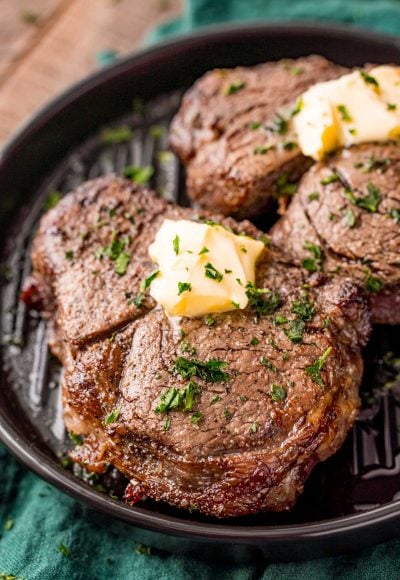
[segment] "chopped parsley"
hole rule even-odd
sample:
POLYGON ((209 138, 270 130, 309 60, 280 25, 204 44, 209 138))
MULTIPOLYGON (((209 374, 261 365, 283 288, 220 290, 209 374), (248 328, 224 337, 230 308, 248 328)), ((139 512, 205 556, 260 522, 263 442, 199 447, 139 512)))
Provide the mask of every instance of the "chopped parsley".
POLYGON ((254 122, 250 122, 248 126, 250 130, 255 130, 261 127, 261 122, 257 122, 253 121, 254 122))
POLYGON ((225 408, 223 412, 223 415, 226 420, 229 420, 231 417, 232 419, 233 413, 227 408, 225 408))
POLYGON ((377 159, 374 155, 370 155, 364 163, 360 162, 353 165, 356 168, 360 168, 364 173, 368 173, 374 170, 380 171, 381 173, 385 172, 391 163, 391 159, 387 158, 377 159))
POLYGON ((164 432, 169 431, 171 424, 172 420, 171 417, 168 416, 165 421, 163 425, 163 430, 166 431, 164 432))
POLYGON ((124 143, 129 142, 133 134, 132 129, 127 126, 122 126, 115 128, 107 128, 102 131, 100 138, 102 144, 107 145, 112 145, 124 143))
POLYGON ((216 322, 216 321, 213 317, 209 316, 206 316, 204 319, 204 323, 207 324, 205 325, 210 327, 213 326, 216 322))
POLYGON ((389 209, 388 214, 388 216, 395 220, 399 225, 400 223, 400 210, 392 208, 393 209, 389 209))
POLYGON ((24 22, 28 24, 37 24, 39 20, 40 17, 38 13, 31 11, 23 11, 21 15, 21 20, 24 22))
POLYGON ((225 382, 230 379, 230 375, 222 370, 229 364, 224 361, 216 359, 211 359, 207 361, 201 361, 197 359, 190 359, 183 357, 178 357, 173 366, 173 371, 179 374, 184 379, 196 376, 207 382, 215 383, 220 382, 225 382))
POLYGON ((123 276, 126 272, 128 265, 130 261, 130 254, 127 253, 123 251, 118 256, 115 261, 115 265, 114 267, 115 271, 118 275, 123 276))
POLYGON ((302 263, 303 268, 307 270, 312 273, 318 271, 322 271, 323 269, 324 253, 321 246, 315 244, 307 240, 304 244, 304 248, 311 253, 312 257, 310 258, 305 258, 302 263))
POLYGON ((256 337, 252 337, 249 343, 252 346, 257 346, 260 342, 260 340, 256 337))
POLYGON ((310 301, 306 294, 298 300, 293 301, 291 309, 292 313, 297 314, 299 318, 305 321, 311 321, 315 314, 315 307, 314 303, 310 301))
POLYGON ((190 380, 186 388, 180 389, 173 387, 163 392, 160 396, 160 401, 154 412, 158 414, 162 414, 172 410, 177 410, 192 411, 192 410, 197 398, 201 393, 201 388, 192 380, 190 380))
POLYGON ((219 395, 214 395, 210 400, 210 405, 214 405, 215 404, 222 399, 221 398, 219 395))
POLYGON ((320 181, 321 185, 327 185, 334 182, 339 181, 340 178, 339 177, 336 173, 333 173, 324 178, 320 181))
POLYGON ((71 440, 75 445, 80 446, 82 445, 83 441, 81 436, 73 432, 69 432, 68 435, 71 440))
POLYGON ((263 243, 265 247, 269 247, 271 245, 271 241, 270 237, 264 234, 261 234, 258 239, 263 243))
POLYGON ((349 228, 353 228, 355 226, 356 222, 356 217, 353 211, 349 208, 345 211, 344 218, 345 223, 349 228))
POLYGON ((105 425, 109 425, 115 422, 116 422, 119 417, 120 413, 120 410, 118 409, 113 409, 107 416, 105 419, 105 425))
POLYGON ((298 344, 302 342, 305 328, 305 322, 301 319, 297 319, 289 321, 287 328, 284 329, 284 332, 291 342, 298 344))
POLYGON ((281 386, 277 384, 273 384, 271 387, 270 396, 273 402, 278 402, 285 399, 286 397, 286 390, 281 386))
POLYGON ((70 549, 67 547, 62 543, 60 543, 60 544, 58 547, 59 552, 65 557, 69 557, 70 555, 70 549))
POLYGON ((274 149, 275 146, 273 145, 264 145, 262 146, 258 146, 253 150, 254 154, 264 155, 265 154, 269 151, 273 149, 274 149))
POLYGON ((305 368, 306 374, 310 376, 315 384, 322 388, 325 388, 325 383, 321 375, 321 371, 324 365, 332 350, 332 347, 328 347, 322 355, 322 356, 315 360, 313 364, 305 368))
POLYGON ((110 260, 114 262, 114 268, 117 274, 121 276, 125 274, 130 260, 130 255, 125 251, 126 247, 130 242, 130 237, 121 237, 118 233, 114 231, 110 246, 99 248, 95 255, 98 259, 102 259, 106 255, 110 260))
POLYGON ((342 120, 347 122, 352 121, 352 117, 350 115, 348 110, 345 105, 341 104, 340 103, 337 107, 337 108, 341 115, 342 119, 342 120))
POLYGON ((14 520, 12 516, 10 515, 9 515, 6 520, 3 526, 4 531, 8 531, 12 529, 14 525, 14 520))
POLYGON ((212 264, 208 262, 204 267, 205 271, 205 276, 218 282, 222 282, 223 276, 212 264))
POLYGON ((383 288, 384 284, 383 280, 382 280, 378 277, 374 276, 367 270, 365 273, 364 286, 367 291, 372 292, 378 292, 383 288))
POLYGON ((276 183, 277 185, 277 192, 279 196, 282 195, 291 195, 295 194, 297 189, 297 185, 296 183, 290 182, 288 175, 286 173, 282 173, 278 178, 276 183))
POLYGON ((163 137, 166 133, 166 129, 164 126, 160 125, 152 125, 149 130, 149 132, 150 136, 157 140, 163 137))
POLYGON ((192 291, 192 285, 191 283, 183 282, 178 282, 178 296, 179 296, 184 292, 188 292, 192 291))
POLYGON ((319 192, 312 192, 308 197, 309 201, 315 201, 319 200, 320 195, 319 192))
POLYGON ((277 371, 278 373, 278 368, 266 357, 264 356, 260 358, 260 363, 267 368, 276 373, 277 371))
POLYGON ((196 425, 202 421, 204 417, 202 413, 200 411, 196 411, 196 412, 192 414, 190 419, 192 424, 196 425))
POLYGON ((176 235, 172 242, 173 248, 175 255, 178 255, 180 251, 180 237, 177 235, 176 235))
POLYGON ((154 168, 151 166, 144 166, 142 167, 131 165, 124 167, 123 174, 124 176, 130 179, 134 182, 138 184, 147 184, 153 175, 154 173, 154 168))
POLYGON ((240 304, 238 302, 232 301, 231 302, 235 309, 240 309, 240 304))
POLYGON ((242 80, 238 80, 225 87, 223 93, 226 96, 230 95, 235 94, 245 87, 245 82, 242 80))
POLYGON ((257 288, 253 283, 249 282, 246 285, 246 295, 248 299, 250 307, 255 311, 257 315, 268 315, 274 313, 281 304, 281 298, 278 291, 272 291, 267 288, 257 288))
POLYGON ((231 274, 232 272, 232 270, 228 269, 224 269, 224 273, 227 274, 231 274))
POLYGON ((356 197, 353 191, 346 189, 345 191, 345 195, 348 200, 355 205, 371 213, 377 212, 379 206, 382 200, 382 196, 379 188, 370 182, 367 184, 368 193, 365 197, 356 197))
POLYGON ((299 113, 300 113, 304 106, 304 102, 302 98, 303 97, 301 97, 297 99, 295 106, 291 112, 291 118, 292 118, 298 114, 299 113))
POLYGON ((369 74, 364 70, 360 70, 360 74, 362 78, 366 84, 369 84, 377 88, 379 88, 379 84, 375 77, 374 77, 369 74))
POLYGON ((289 321, 288 320, 285 316, 281 314, 277 314, 274 319, 274 324, 278 326, 284 324, 285 324, 289 321))
POLYGON ((249 432, 250 434, 254 434, 258 431, 259 427, 259 423, 255 421, 255 422, 252 423, 249 429, 249 432))
POLYGON ((53 190, 48 193, 46 201, 44 205, 44 209, 47 210, 51 209, 57 206, 57 205, 61 199, 62 195, 59 191, 53 190))
POLYGON ((69 250, 65 252, 65 258, 70 261, 72 261, 74 257, 74 252, 71 250, 69 250))
POLYGON ((282 147, 284 150, 291 151, 299 146, 298 145, 296 142, 291 141, 287 141, 282 144, 282 147))
POLYGON ((397 109, 397 105, 393 103, 387 103, 387 110, 390 111, 395 111, 397 109))
POLYGON ((270 132, 276 133, 280 135, 284 135, 287 134, 289 127, 288 120, 283 117, 282 115, 278 114, 277 114, 271 125, 267 127, 270 132))
POLYGON ((135 549, 135 553, 142 555, 149 556, 152 554, 152 550, 151 546, 139 543, 136 547, 135 549))
POLYGON ((128 302, 132 303, 139 308, 143 307, 143 303, 145 299, 145 295, 146 291, 150 286, 154 279, 158 276, 159 272, 158 270, 148 276, 148 277, 141 281, 139 290, 139 294, 132 300, 128 302))
POLYGON ((202 255, 209 252, 209 249, 207 247, 203 246, 201 250, 199 251, 199 255, 202 255))

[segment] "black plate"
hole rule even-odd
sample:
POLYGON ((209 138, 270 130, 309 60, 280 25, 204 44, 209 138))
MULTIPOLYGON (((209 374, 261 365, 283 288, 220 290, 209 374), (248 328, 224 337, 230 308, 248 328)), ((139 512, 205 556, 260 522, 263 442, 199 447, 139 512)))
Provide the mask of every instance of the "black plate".
MULTIPOLYGON (((183 175, 177 160, 170 154, 165 154, 166 136, 162 130, 150 130, 153 125, 166 128, 179 103, 183 89, 209 68, 254 64, 262 61, 318 53, 347 66, 400 61, 400 44, 397 39, 341 28, 301 24, 219 28, 165 44, 127 59, 87 79, 49 105, 24 128, 6 148, 0 163, 0 232, 3 251, 2 309, 1 318, 2 351, 0 405, 0 437, 22 462, 42 477, 76 498, 109 515, 148 529, 131 532, 150 544, 189 553, 195 539, 205 542, 202 550, 195 549, 196 556, 221 555, 220 543, 225 544, 225 557, 242 560, 261 555, 273 559, 294 559, 336 553, 382 540, 400 532, 400 384, 397 380, 400 368, 400 347, 396 344, 397 328, 378 328, 365 355, 364 407, 351 436, 337 455, 315 469, 298 504, 290 514, 267 514, 234 520, 219 521, 175 510, 163 504, 144 503, 132 508, 98 491, 99 481, 83 481, 59 465, 59 455, 69 447, 63 424, 59 384, 61 367, 47 352, 45 324, 27 312, 18 298, 22 282, 30 272, 29 246, 49 191, 56 189, 64 193, 82 181, 113 170, 120 172, 126 164, 154 164, 157 169, 151 183, 161 194, 185 204, 183 175), (101 129, 111 125, 129 125, 134 134, 128 143, 112 146, 102 143, 101 129), (396 354, 390 357, 383 355, 391 350, 396 354), (136 112, 131 112, 134 98, 136 112), (137 107, 144 102, 144 111, 137 107)), ((111 472, 101 484, 118 493, 121 483, 111 472)))

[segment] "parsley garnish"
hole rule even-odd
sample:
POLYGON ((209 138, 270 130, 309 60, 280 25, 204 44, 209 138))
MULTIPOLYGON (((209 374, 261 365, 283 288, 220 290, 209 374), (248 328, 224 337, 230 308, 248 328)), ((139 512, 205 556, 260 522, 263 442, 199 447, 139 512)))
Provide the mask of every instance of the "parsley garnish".
POLYGON ((165 135, 166 133, 166 129, 164 126, 160 125, 152 125, 149 130, 149 134, 155 139, 159 139, 165 135))
POLYGON ((333 173, 332 174, 324 178, 320 181, 321 185, 326 185, 335 182, 339 180, 339 176, 337 174, 333 173))
POLYGON ((233 413, 227 408, 225 408, 223 412, 223 415, 226 420, 229 420, 231 417, 232 419, 233 413))
POLYGON ((230 95, 235 94, 239 91, 245 87, 245 82, 241 80, 238 80, 225 87, 223 93, 226 96, 230 95))
POLYGON ((360 74, 365 83, 373 85, 375 87, 379 88, 379 84, 377 80, 372 76, 369 74, 364 70, 360 70, 360 74))
POLYGON ((83 441, 81 436, 73 432, 69 432, 68 435, 71 440, 75 445, 80 446, 82 445, 83 441))
POLYGON ((260 340, 256 337, 252 337, 252 338, 249 343, 252 346, 257 346, 260 342, 260 340))
POLYGON ((211 327, 212 326, 216 323, 216 321, 213 317, 209 316, 208 316, 204 318, 204 322, 207 326, 211 327))
POLYGON ((240 309, 240 304, 238 302, 232 301, 231 302, 235 309, 240 309))
POLYGON ((342 120, 345 121, 352 121, 352 118, 349 113, 348 110, 345 105, 341 104, 337 106, 338 111, 341 113, 342 120))
POLYGON ((276 373, 278 371, 277 367, 266 357, 264 356, 260 358, 260 362, 262 365, 276 373))
POLYGON ((183 282, 178 282, 178 296, 179 296, 184 292, 190 292, 192 289, 192 285, 191 283, 183 282))
POLYGON ((226 367, 228 363, 217 359, 211 359, 207 361, 202 361, 195 359, 190 359, 183 357, 178 357, 175 362, 172 370, 181 375, 184 379, 196 376, 207 382, 212 382, 212 383, 229 381, 230 375, 222 370, 226 367))
POLYGON ((221 282, 223 278, 223 275, 218 271, 216 269, 211 263, 207 263, 204 267, 205 271, 205 276, 218 282, 221 282))
POLYGON ((196 411, 191 417, 190 419, 192 424, 196 424, 200 423, 203 419, 204 418, 203 414, 199 411, 196 411))
POLYGON ((74 257, 74 252, 71 250, 69 250, 65 252, 65 258, 70 261, 72 261, 74 257))
POLYGON ((214 395, 210 400, 210 405, 214 405, 215 404, 222 399, 221 398, 219 395, 214 395))
POLYGON ((311 258, 305 258, 302 263, 302 266, 307 270, 312 273, 318 271, 322 271, 324 258, 324 253, 321 247, 309 241, 304 242, 304 248, 310 252, 313 257, 311 258))
POLYGON ((282 115, 278 114, 277 114, 271 125, 267 127, 270 132, 276 133, 280 135, 285 135, 288 131, 289 127, 288 120, 283 117, 282 115))
POLYGON ((123 251, 118 256, 115 261, 115 265, 114 268, 116 273, 121 276, 125 274, 129 263, 130 261, 130 254, 127 253, 123 251))
POLYGON ((395 220, 399 225, 400 223, 400 210, 392 208, 393 209, 389 209, 388 213, 389 217, 390 217, 395 220))
POLYGON ((280 325, 285 324, 289 321, 288 320, 285 316, 281 314, 277 314, 274 319, 274 324, 276 325, 280 325))
POLYGON ((254 122, 250 122, 248 126, 250 130, 255 130, 261 127, 261 122, 256 122, 252 121, 254 122))
POLYGON ((368 173, 374 170, 378 170, 383 174, 387 169, 391 163, 391 159, 387 158, 377 159, 374 155, 370 155, 367 159, 364 164, 362 162, 354 164, 355 168, 361 168, 364 173, 368 173))
POLYGON ((349 228, 353 228, 355 226, 356 222, 356 218, 354 212, 349 208, 348 208, 345 213, 344 218, 346 224, 349 228))
POLYGON ((207 247, 203 246, 203 248, 199 251, 199 255, 202 255, 209 252, 209 249, 207 247))
POLYGON ((172 245, 173 243, 173 249, 176 255, 178 255, 180 251, 180 239, 178 235, 177 234, 173 240, 172 245))
POLYGON ((298 147, 298 145, 297 143, 292 141, 287 141, 289 142, 284 142, 282 145, 282 147, 284 150, 291 151, 296 148, 298 147))
POLYGON ((370 181, 367 186, 368 192, 367 196, 361 197, 356 197, 351 190, 345 190, 345 195, 349 201, 350 201, 355 205, 371 213, 375 213, 377 211, 382 199, 381 193, 378 187, 373 184, 370 181))
POLYGON ((158 276, 159 272, 158 270, 151 274, 145 279, 141 281, 139 290, 139 294, 132 300, 133 304, 138 307, 141 308, 145 299, 145 293, 146 291, 150 286, 154 279, 158 276))
POLYGON ((44 209, 47 210, 51 209, 57 206, 57 205, 61 199, 61 193, 58 191, 54 190, 49 192, 46 201, 44 205, 44 209))
POLYGON ((289 320, 288 327, 284 329, 284 332, 291 342, 297 344, 302 342, 304 330, 305 330, 305 323, 302 319, 289 320))
POLYGON ((320 195, 319 192, 312 192, 308 197, 309 201, 315 201, 319 200, 320 195))
POLYGON ((257 432, 259 428, 259 423, 257 422, 253 422, 250 427, 249 430, 250 434, 253 434, 257 432))
POLYGON ((105 425, 108 425, 114 423, 118 418, 120 414, 120 410, 118 409, 113 409, 107 416, 105 419, 105 425))
POLYGON ((393 103, 387 103, 387 110, 389 111, 393 111, 397 109, 397 105, 393 103))
POLYGON ((368 271, 367 272, 366 270, 365 275, 364 285, 367 291, 372 292, 379 292, 382 288, 384 286, 384 282, 378 277, 374 276, 368 271))
POLYGON ((103 130, 100 137, 101 143, 107 145, 111 145, 123 143, 127 142, 131 139, 133 134, 131 128, 126 126, 122 126, 117 128, 108 128, 103 130))
POLYGON ((325 388, 325 383, 321 375, 321 371, 326 361, 332 350, 332 347, 328 347, 325 351, 322 356, 317 359, 313 364, 305 368, 305 373, 312 378, 313 382, 322 388, 325 388))
POLYGON ((264 145, 262 146, 258 146, 253 150, 254 154, 258 154, 263 155, 267 153, 267 152, 271 150, 276 146, 272 145, 264 145))
POLYGON ((246 295, 252 309, 256 311, 257 315, 264 315, 273 314, 279 306, 281 302, 281 298, 278 291, 274 291, 274 292, 267 288, 257 288, 253 283, 249 282, 246 285, 246 295))
POLYGON ((313 302, 311 302, 307 296, 304 296, 298 300, 292 302, 291 312, 297 314, 299 318, 305 321, 311 321, 315 314, 315 306, 313 302))
POLYGON ((129 238, 123 238, 119 236, 117 232, 114 232, 111 243, 108 247, 104 247, 99 249, 94 255, 100 260, 103 256, 108 256, 114 263, 114 268, 117 274, 124 275, 130 260, 130 255, 124 250, 129 242, 129 238))
POLYGON ((285 399, 286 397, 286 393, 285 389, 281 386, 277 384, 273 384, 271 387, 270 396, 272 400, 272 401, 277 402, 285 399))
POLYGON ((165 432, 169 430, 171 425, 172 420, 171 417, 167 417, 163 425, 163 429, 165 432))
POLYGON ((4 531, 8 531, 12 529, 14 525, 14 520, 12 516, 10 515, 9 515, 6 520, 3 526, 4 531))
POLYGON ((271 240, 268 235, 262 234, 261 234, 258 239, 263 243, 265 247, 269 247, 271 244, 271 240))
POLYGON ((160 396, 160 402, 154 411, 158 414, 162 414, 174 409, 178 410, 191 411, 195 403, 196 398, 201 394, 201 388, 194 381, 190 380, 188 386, 182 389, 180 389, 173 387, 165 391, 160 396))
POLYGON ((130 179, 134 182, 138 184, 147 184, 151 178, 154 173, 154 168, 151 166, 138 167, 140 166, 129 165, 124 168, 123 172, 124 176, 130 179))
POLYGON ((61 553, 63 556, 68 557, 70 556, 70 549, 67 547, 62 543, 58 546, 58 549, 61 553))
POLYGON ((292 195, 296 192, 297 188, 297 184, 295 183, 290 182, 287 174, 286 173, 282 173, 278 178, 276 183, 277 185, 277 189, 278 195, 292 195))

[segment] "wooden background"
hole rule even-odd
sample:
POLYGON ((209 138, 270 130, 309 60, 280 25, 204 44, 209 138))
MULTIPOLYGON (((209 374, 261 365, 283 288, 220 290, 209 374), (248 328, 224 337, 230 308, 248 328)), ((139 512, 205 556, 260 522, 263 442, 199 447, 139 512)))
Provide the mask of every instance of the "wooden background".
POLYGON ((20 125, 45 103, 64 89, 100 66, 105 51, 111 50, 123 55, 137 49, 153 26, 176 16, 182 11, 183 0, 0 0, 0 147, 20 125))

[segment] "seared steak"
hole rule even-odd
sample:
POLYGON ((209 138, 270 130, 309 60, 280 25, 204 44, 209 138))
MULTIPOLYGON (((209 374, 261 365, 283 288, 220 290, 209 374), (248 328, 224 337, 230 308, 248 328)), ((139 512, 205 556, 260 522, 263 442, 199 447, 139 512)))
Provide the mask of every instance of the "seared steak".
POLYGON ((348 71, 318 56, 310 56, 295 60, 266 63, 249 68, 219 69, 207 73, 194 84, 184 97, 181 108, 172 123, 170 131, 170 144, 187 168, 187 185, 189 196, 203 207, 238 217, 249 217, 257 215, 269 205, 272 196, 284 195, 293 190, 293 184, 311 164, 310 160, 301 155, 293 140, 287 133, 287 118, 294 112, 297 97, 315 82, 336 78, 348 71))
MULTIPOLYGON (((323 278, 283 264, 275 248, 266 249, 258 264, 256 285, 250 289, 250 306, 245 310, 193 319, 169 320, 162 310, 140 292, 139 282, 153 271, 146 252, 163 217, 199 219, 192 210, 169 205, 144 189, 111 176, 88 183, 69 196, 43 218, 33 251, 34 275, 39 288, 48 287, 42 304, 54 305, 55 335, 52 348, 65 364, 63 391, 66 427, 84 439, 72 454, 75 460, 99 473, 111 463, 131 480, 125 498, 134 502, 146 496, 217 517, 236 516, 268 510, 283 510, 291 508, 313 466, 333 454, 342 444, 354 420, 358 406, 358 392, 362 371, 361 348, 370 332, 369 317, 364 298, 353 283, 340 279, 325 283, 323 278), (128 255, 125 261, 116 257, 117 250, 128 255)), ((256 236, 262 234, 250 224, 221 219, 225 226, 256 236)))
POLYGON ((397 143, 383 144, 368 144, 343 150, 311 168, 302 180, 298 192, 287 213, 272 229, 272 237, 275 243, 286 252, 288 261, 298 265, 304 264, 309 269, 319 269, 333 276, 351 277, 366 290, 369 297, 373 323, 400 324, 400 151, 397 143), (320 259, 315 260, 315 252, 322 254, 320 259))

